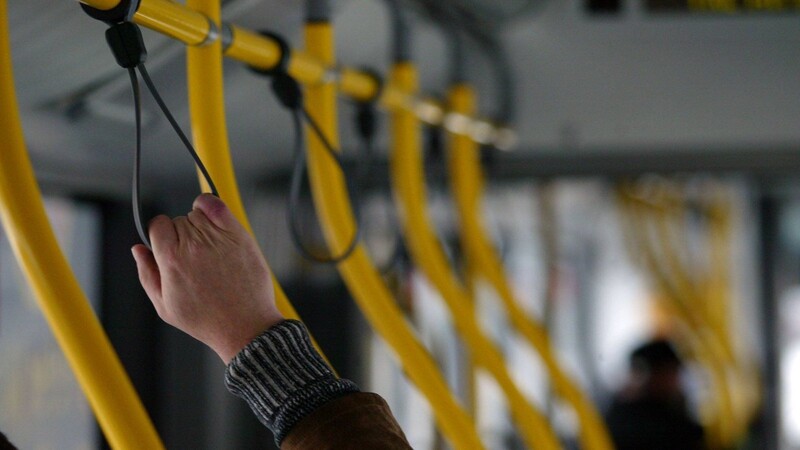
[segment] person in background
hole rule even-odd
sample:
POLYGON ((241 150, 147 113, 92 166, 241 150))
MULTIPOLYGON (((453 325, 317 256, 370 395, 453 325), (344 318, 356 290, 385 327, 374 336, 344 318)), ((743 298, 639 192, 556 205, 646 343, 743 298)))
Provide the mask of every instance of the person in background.
POLYGON ((606 421, 617 449, 622 450, 644 449, 653 450, 668 450, 679 449, 692 450, 705 448, 702 428, 688 413, 685 396, 681 386, 682 363, 672 345, 667 340, 657 339, 643 344, 634 350, 630 357, 630 372, 628 381, 621 391, 617 393, 606 415, 606 421))
POLYGON ((0 433, 0 450, 17 450, 17 449, 7 438, 1 431, 0 433))
POLYGON ((301 322, 285 319, 276 307, 270 270, 255 241, 219 198, 206 194, 197 197, 188 215, 171 219, 163 215, 155 218, 148 224, 152 251, 140 244, 132 248, 141 283, 160 317, 166 322, 207 345, 226 363, 225 384, 231 392, 245 400, 262 423, 274 433, 277 445, 282 449, 410 449, 409 444, 384 400, 376 394, 360 392, 352 381, 338 378, 312 345, 307 331, 301 322))

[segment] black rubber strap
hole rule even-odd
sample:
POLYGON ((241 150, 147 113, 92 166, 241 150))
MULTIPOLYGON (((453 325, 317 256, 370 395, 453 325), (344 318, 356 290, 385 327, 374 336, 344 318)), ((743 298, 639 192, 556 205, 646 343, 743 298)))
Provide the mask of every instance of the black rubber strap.
MULTIPOLYGON (((304 148, 303 120, 321 142, 325 150, 344 174, 344 165, 340 156, 318 124, 308 112, 303 103, 302 89, 299 84, 288 72, 291 53, 291 49, 287 41, 281 36, 275 33, 267 31, 260 31, 261 35, 272 40, 278 45, 280 52, 278 61, 273 67, 266 69, 248 66, 254 73, 271 78, 271 86, 276 97, 284 108, 291 112, 294 125, 295 136, 294 140, 293 165, 288 203, 288 223, 293 243, 304 258, 320 263, 338 263, 348 258, 359 244, 361 227, 357 225, 353 238, 340 255, 318 255, 305 245, 302 238, 301 228, 297 214, 299 208, 301 191, 306 168, 306 156, 304 148)), ((358 218, 357 207, 359 202, 356 202, 356 215, 358 218)))

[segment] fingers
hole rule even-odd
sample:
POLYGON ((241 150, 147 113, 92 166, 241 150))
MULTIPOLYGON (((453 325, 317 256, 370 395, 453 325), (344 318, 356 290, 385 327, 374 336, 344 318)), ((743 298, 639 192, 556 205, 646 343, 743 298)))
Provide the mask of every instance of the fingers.
POLYGON ((173 224, 179 241, 184 241, 183 244, 186 244, 195 240, 198 234, 198 229, 190 222, 186 216, 178 216, 173 219, 173 224))
POLYGON ((193 208, 202 211, 205 215, 213 224, 222 229, 231 231, 241 226, 236 218, 222 200, 210 194, 202 194, 196 198, 193 204, 193 208))
POLYGON ((137 244, 132 249, 132 253, 136 263, 140 281, 145 291, 160 314, 162 297, 161 284, 161 279, 159 269, 152 252, 141 244, 137 244))
POLYGON ((194 209, 186 215, 188 220, 193 226, 199 230, 203 230, 209 228, 213 229, 215 228, 211 223, 207 216, 199 209, 194 209))
POLYGON ((173 221, 168 217, 164 215, 159 215, 151 220, 148 227, 149 236, 153 249, 154 255, 162 255, 165 250, 175 248, 179 241, 177 232, 173 221))

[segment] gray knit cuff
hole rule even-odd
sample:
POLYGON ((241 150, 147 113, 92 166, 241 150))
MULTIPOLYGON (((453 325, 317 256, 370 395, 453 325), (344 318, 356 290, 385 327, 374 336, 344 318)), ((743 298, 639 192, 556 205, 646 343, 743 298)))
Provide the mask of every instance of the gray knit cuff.
POLYGON ((358 387, 351 381, 337 378, 312 345, 307 331, 301 321, 285 320, 267 330, 236 355, 226 369, 225 383, 229 391, 245 400, 262 423, 273 432, 278 446, 294 425, 307 415, 325 403, 350 392, 358 392, 358 387))

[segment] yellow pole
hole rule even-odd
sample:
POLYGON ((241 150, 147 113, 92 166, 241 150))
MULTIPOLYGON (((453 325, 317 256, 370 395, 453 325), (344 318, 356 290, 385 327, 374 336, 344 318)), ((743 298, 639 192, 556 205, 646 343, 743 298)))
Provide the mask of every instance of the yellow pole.
POLYGON ((4 137, 0 142, 0 217, 18 261, 36 295, 37 301, 89 402, 111 446, 117 449, 162 449, 163 445, 138 398, 110 343, 60 249, 46 215, 40 192, 26 151, 14 88, 6 0, 0 0, 0 133, 4 137))
MULTIPOLYGON (((455 277, 427 216, 424 180, 418 121, 412 114, 402 110, 395 110, 392 115, 392 126, 393 142, 391 160, 392 184, 404 231, 404 237, 415 263, 439 291, 452 314, 456 328, 469 349, 476 364, 485 369, 493 376, 507 397, 512 415, 519 431, 528 446, 532 448, 555 449, 560 447, 559 440, 543 415, 530 404, 513 381, 506 368, 501 354, 481 330, 476 320, 474 308, 468 294, 455 277)), ((392 70, 392 83, 401 87, 407 92, 414 92, 417 88, 417 74, 410 63, 397 63, 392 70)))
MULTIPOLYGON (((456 401, 432 359, 410 328, 390 291, 375 268, 363 246, 359 244, 347 259, 339 263, 337 267, 364 316, 395 352, 406 374, 428 400, 438 424, 444 435, 455 448, 467 450, 484 448, 470 418, 456 401)), ((342 174, 315 134, 308 132, 308 161, 312 192, 323 230, 332 254, 340 254, 349 244, 355 232, 355 222, 346 189, 345 181, 342 174)), ((338 138, 336 128, 336 90, 331 83, 311 85, 306 91, 306 105, 311 115, 320 126, 331 144, 338 148, 338 138)), ((327 23, 310 23, 305 26, 305 38, 309 54, 331 67, 335 62, 332 26, 327 23)))
MULTIPOLYGON (((557 360, 544 327, 521 308, 506 278, 501 261, 487 236, 481 221, 480 200, 482 196, 484 178, 480 165, 479 145, 469 139, 458 135, 451 135, 448 148, 451 187, 459 215, 462 247, 475 275, 485 278, 498 293, 513 326, 530 345, 538 352, 552 381, 554 391, 572 406, 581 424, 580 437, 582 448, 593 450, 609 450, 613 448, 613 444, 600 414, 591 402, 562 370, 557 360)), ((475 113, 475 92, 467 85, 455 85, 450 91, 450 107, 452 112, 467 115, 475 113)))
MULTIPOLYGON (((222 44, 218 41, 210 45, 201 47, 187 47, 187 70, 189 93, 189 104, 194 144, 199 155, 206 166, 219 192, 220 198, 224 200, 242 224, 252 233, 252 229, 247 217, 240 195, 230 154, 224 106, 224 95, 222 59, 222 44)), ((221 13, 219 0, 187 0, 187 6, 210 18, 219 26, 221 13)), ((298 315, 275 278, 273 283, 278 309, 288 318, 299 319, 298 315)), ((206 191, 205 180, 201 175, 200 181, 206 191)), ((321 352, 320 347, 315 343, 316 348, 321 352)))

